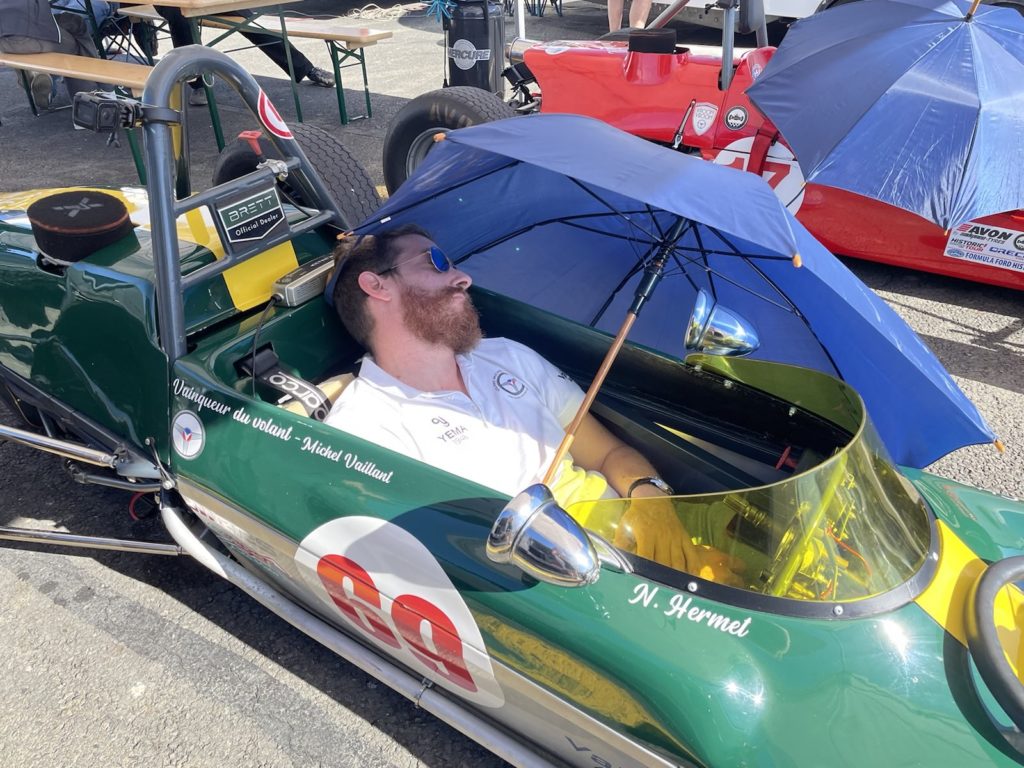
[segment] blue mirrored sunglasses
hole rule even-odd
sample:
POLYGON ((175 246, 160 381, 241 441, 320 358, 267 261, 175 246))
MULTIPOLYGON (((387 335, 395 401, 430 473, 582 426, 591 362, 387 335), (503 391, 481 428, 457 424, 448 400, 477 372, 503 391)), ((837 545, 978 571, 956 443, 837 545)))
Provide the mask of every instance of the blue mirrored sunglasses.
POLYGON ((432 267, 439 273, 446 273, 454 266, 451 260, 437 245, 433 245, 424 251, 419 252, 403 260, 398 262, 389 268, 377 273, 382 276, 388 273, 396 270, 401 266, 423 255, 428 255, 432 267))
MULTIPOLYGON (((451 260, 438 246, 434 245, 423 251, 417 253, 385 270, 376 274, 383 275, 395 270, 403 264, 423 255, 428 255, 432 266, 439 273, 446 273, 454 266, 451 260)), ((334 304, 334 291, 339 277, 345 267, 344 263, 334 269, 324 291, 324 300, 333 307, 334 304)))

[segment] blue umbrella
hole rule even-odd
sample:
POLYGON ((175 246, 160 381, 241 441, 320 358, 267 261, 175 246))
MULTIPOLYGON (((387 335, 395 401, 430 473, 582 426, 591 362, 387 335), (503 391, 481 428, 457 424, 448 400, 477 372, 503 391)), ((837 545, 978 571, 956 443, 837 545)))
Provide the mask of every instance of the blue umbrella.
POLYGON ((1016 10, 983 5, 975 13, 961 0, 860 0, 806 18, 793 25, 761 76, 746 94, 778 128, 794 152, 808 181, 846 189, 911 211, 949 230, 957 223, 1024 206, 1024 176, 1016 162, 1024 150, 1024 18, 1016 10))
POLYGON ((652 259, 667 246, 670 254, 663 279, 630 332, 630 340, 682 358, 685 323, 700 289, 754 324, 762 342, 754 357, 806 366, 846 379, 860 392, 895 461, 920 468, 960 446, 993 440, 992 431, 938 361, 901 318, 845 268, 791 216, 760 177, 667 150, 589 118, 567 115, 534 115, 458 130, 434 148, 416 172, 358 232, 371 233, 407 223, 418 223, 482 286, 613 334, 617 330, 652 259))

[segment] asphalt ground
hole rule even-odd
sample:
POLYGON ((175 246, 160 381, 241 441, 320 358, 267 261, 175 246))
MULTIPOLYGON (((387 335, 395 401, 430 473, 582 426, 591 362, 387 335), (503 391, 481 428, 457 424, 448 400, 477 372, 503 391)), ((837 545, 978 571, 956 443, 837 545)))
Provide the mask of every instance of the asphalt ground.
MULTIPOLYGON (((63 766, 498 766, 501 761, 276 619, 242 594, 188 559, 15 546, 0 547, 0 767, 63 766)), ((986 445, 959 450, 931 467, 941 475, 1009 495, 1024 497, 1024 297, 1016 292, 850 260, 846 263, 901 314, 932 348, 1006 443, 1005 455, 986 445)), ((389 118, 411 97, 441 86, 443 45, 440 26, 420 9, 395 17, 370 9, 358 25, 393 30, 396 36, 367 51, 374 117, 339 126, 333 90, 300 86, 305 120, 338 136, 381 184, 381 145, 389 118)), ((12 72, 0 70, 0 192, 78 184, 135 185, 136 177, 127 147, 108 147, 101 136, 73 130, 68 109, 33 116, 12 72)), ((62 471, 58 460, 9 443, 0 445, 0 525, 33 525, 106 536, 167 540, 155 518, 132 522, 122 493, 74 484, 62 471)), ((527 36, 537 39, 588 38, 605 32, 605 5, 581 0, 565 0, 565 17, 527 18, 527 36)), ((232 52, 255 76, 287 121, 295 119, 290 90, 280 71, 257 51, 232 52)), ((201 188, 210 177, 216 153, 207 111, 193 107, 191 144, 195 187, 201 188)), ((247 112, 224 93, 220 101, 228 135, 257 126, 247 112)), ((291 6, 300 13, 343 15, 355 6, 320 0, 291 6)), ((362 94, 355 69, 344 72, 350 106, 359 109, 362 94)), ((323 47, 310 41, 297 41, 317 65, 327 68, 330 61, 323 47)), ((680 28, 682 39, 714 45, 717 35, 694 28, 680 28)), ((13 421, 0 405, 0 424, 13 421)))

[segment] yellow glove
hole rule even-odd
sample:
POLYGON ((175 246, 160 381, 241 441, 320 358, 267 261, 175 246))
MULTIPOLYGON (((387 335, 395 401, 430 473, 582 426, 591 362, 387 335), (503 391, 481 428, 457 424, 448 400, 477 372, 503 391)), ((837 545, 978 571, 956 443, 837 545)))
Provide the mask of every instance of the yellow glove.
POLYGON ((618 547, 634 552, 639 556, 711 581, 734 586, 744 586, 743 579, 738 575, 746 569, 743 561, 711 546, 695 545, 679 518, 672 502, 653 486, 641 486, 636 492, 618 527, 613 543, 618 547))

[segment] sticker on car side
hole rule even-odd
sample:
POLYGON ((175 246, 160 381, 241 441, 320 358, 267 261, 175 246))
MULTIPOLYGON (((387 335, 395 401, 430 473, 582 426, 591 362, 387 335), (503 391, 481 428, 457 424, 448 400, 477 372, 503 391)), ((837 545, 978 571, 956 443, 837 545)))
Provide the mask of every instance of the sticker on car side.
POLYGON ((718 109, 716 105, 708 102, 698 102, 694 108, 692 118, 692 125, 694 133, 699 136, 705 134, 713 124, 718 113, 718 109))
POLYGON ((724 117, 724 123, 728 129, 735 131, 742 129, 747 124, 748 114, 746 109, 740 106, 734 106, 727 111, 724 117))
POLYGON ((296 554, 296 563, 304 583, 326 608, 327 612, 383 651, 449 691, 488 708, 504 705, 504 693, 498 684, 478 626, 465 601, 431 553, 416 537, 397 525, 377 518, 353 516, 335 519, 318 527, 303 539, 296 554))
POLYGON ((294 138, 292 133, 283 119, 270 100, 266 95, 264 91, 260 90, 258 98, 258 115, 261 122, 268 131, 279 138, 290 139, 294 138))
POLYGON ((205 430, 202 423, 197 414, 189 410, 182 410, 177 413, 172 422, 172 443, 176 453, 184 459, 192 459, 197 457, 202 451, 205 446, 205 430))
POLYGON ((1024 272, 1024 232, 972 221, 957 225, 951 230, 943 252, 943 256, 1014 271, 1024 272))

